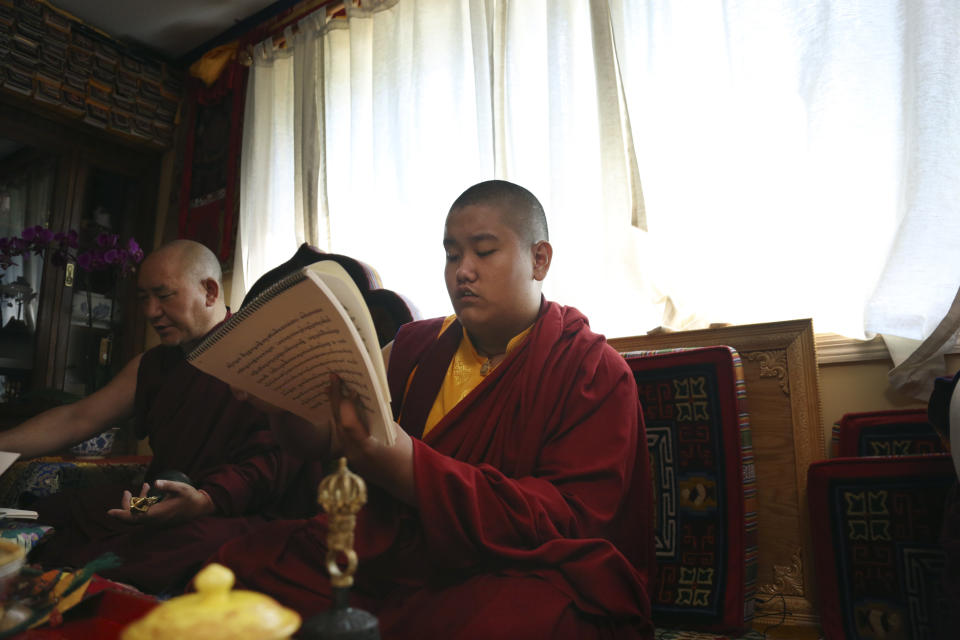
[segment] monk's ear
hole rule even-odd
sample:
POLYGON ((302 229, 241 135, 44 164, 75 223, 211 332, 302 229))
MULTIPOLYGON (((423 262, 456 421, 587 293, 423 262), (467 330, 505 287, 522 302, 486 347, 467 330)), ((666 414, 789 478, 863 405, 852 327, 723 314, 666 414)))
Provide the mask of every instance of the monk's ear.
POLYGON ((220 287, 217 281, 212 278, 207 278, 200 282, 205 292, 205 300, 206 306, 212 306, 216 303, 220 296, 220 287))
POLYGON ((534 244, 532 248, 533 266, 533 276, 535 280, 540 281, 544 280, 551 264, 552 258, 552 245, 547 241, 541 241, 534 244))

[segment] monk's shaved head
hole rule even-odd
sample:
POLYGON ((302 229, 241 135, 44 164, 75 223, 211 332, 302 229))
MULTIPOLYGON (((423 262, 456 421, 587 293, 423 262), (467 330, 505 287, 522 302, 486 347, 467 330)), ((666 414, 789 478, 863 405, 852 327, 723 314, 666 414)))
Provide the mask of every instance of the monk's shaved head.
POLYGON ((222 286, 222 271, 219 261, 213 252, 203 244, 195 241, 184 239, 178 239, 165 244, 148 256, 147 260, 155 260, 160 259, 169 261, 174 266, 175 270, 181 273, 192 282, 198 282, 208 279, 213 279, 218 285, 222 286))
POLYGON ((451 207, 445 220, 443 242, 445 254, 444 278, 455 313, 479 354, 505 354, 508 342, 536 321, 541 307, 541 287, 553 257, 542 205, 533 194, 518 185, 503 180, 493 180, 474 185, 462 193, 451 207))
POLYGON ((163 343, 169 346, 179 345, 187 351, 226 316, 227 311, 222 293, 222 274, 220 264, 213 252, 202 244, 194 241, 181 239, 164 245, 150 254, 141 265, 138 276, 138 298, 141 308, 163 343))
POLYGON ((491 180, 476 184, 462 193, 451 206, 449 213, 474 205, 484 205, 496 208, 501 212, 503 222, 512 228, 522 239, 530 244, 549 240, 547 221, 541 203, 530 191, 516 184, 502 180, 491 180))

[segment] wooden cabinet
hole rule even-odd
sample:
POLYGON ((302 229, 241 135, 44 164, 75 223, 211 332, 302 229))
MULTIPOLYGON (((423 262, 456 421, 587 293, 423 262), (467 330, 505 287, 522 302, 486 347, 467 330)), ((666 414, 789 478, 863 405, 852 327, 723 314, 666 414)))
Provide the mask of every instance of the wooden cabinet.
MULTIPOLYGON (((7 154, 0 162, 0 185, 16 184, 11 192, 28 194, 5 203, 5 192, 0 188, 0 237, 19 232, 27 224, 41 224, 53 231, 78 230, 90 240, 100 231, 118 234, 123 241, 133 236, 146 251, 152 246, 161 151, 105 135, 82 123, 51 119, 5 97, 0 98, 0 149, 7 148, 7 154)), ((0 388, 0 427, 8 427, 41 410, 100 388, 134 355, 142 350, 145 325, 136 308, 134 277, 118 281, 105 272, 89 272, 74 268, 58 266, 48 259, 33 258, 19 275, 36 295, 25 310, 7 306, 5 320, 15 312, 23 317, 18 332, 0 330, 0 377, 6 388, 0 388)), ((0 283, 13 279, 9 273, 0 283)))

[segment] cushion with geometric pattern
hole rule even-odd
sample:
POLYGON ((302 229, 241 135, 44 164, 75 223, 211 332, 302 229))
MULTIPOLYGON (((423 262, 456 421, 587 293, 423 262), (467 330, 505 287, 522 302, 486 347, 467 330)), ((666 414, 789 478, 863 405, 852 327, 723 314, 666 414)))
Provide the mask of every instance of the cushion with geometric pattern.
POLYGON ((947 492, 957 480, 949 454, 933 454, 921 456, 838 458, 813 462, 809 467, 807 490, 822 629, 827 640, 930 640, 957 635, 941 635, 938 625, 944 618, 943 574, 946 557, 939 540, 947 492))
POLYGON ((623 353, 634 374, 643 410, 654 491, 654 523, 657 571, 650 588, 654 621, 656 625, 736 633, 747 628, 752 620, 758 556, 756 486, 743 372, 739 354, 728 346, 623 353))
POLYGON ((927 409, 905 409, 847 413, 833 427, 831 450, 831 457, 888 456, 886 455, 914 455, 932 453, 941 453, 947 451, 940 436, 928 420, 927 409))

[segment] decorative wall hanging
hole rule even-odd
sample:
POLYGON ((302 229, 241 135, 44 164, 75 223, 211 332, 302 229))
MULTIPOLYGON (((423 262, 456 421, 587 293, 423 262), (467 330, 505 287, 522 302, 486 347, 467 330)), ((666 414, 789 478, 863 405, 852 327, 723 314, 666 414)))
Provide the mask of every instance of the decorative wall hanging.
POLYGON ((215 83, 208 87, 196 78, 189 78, 186 111, 187 136, 180 189, 179 236, 203 243, 216 253, 221 262, 227 262, 232 254, 235 241, 235 224, 238 213, 237 191, 243 122, 243 110, 248 69, 233 59, 215 83))

